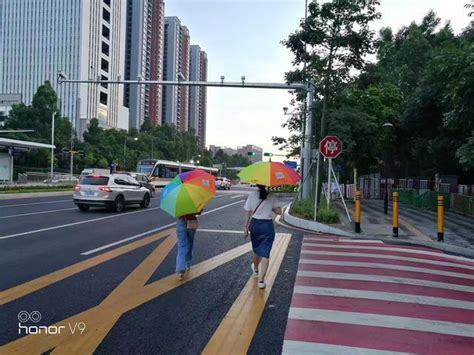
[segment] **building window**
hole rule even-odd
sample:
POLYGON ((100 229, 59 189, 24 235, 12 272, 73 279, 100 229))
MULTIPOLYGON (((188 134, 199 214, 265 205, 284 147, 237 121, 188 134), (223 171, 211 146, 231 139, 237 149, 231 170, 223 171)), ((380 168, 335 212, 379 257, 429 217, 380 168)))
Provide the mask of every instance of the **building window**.
MULTIPOLYGON (((103 75, 101 75, 101 80, 108 80, 108 77, 107 77, 103 75)), ((108 84, 102 83, 100 85, 105 88, 108 88, 108 84)))
POLYGON ((109 52, 110 48, 108 44, 104 42, 102 42, 102 53, 108 56, 109 56, 109 52))
POLYGON ((104 105, 108 105, 107 104, 108 95, 106 93, 102 92, 100 92, 100 103, 104 105))
POLYGON ((109 40, 110 38, 110 31, 108 27, 104 25, 102 25, 102 36, 109 40))
POLYGON ((101 59, 101 69, 106 72, 108 72, 109 64, 110 63, 106 60, 105 59, 101 59))
POLYGON ((105 4, 110 7, 111 1, 109 0, 104 0, 104 4, 105 4))
POLYGON ((110 12, 106 9, 104 7, 102 17, 107 23, 110 23, 110 12))

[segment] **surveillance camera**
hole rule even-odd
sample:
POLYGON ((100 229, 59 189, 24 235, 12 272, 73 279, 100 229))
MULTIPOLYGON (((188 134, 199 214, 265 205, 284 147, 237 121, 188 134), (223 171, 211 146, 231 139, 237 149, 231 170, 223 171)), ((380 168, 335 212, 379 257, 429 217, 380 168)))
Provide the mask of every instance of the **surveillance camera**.
POLYGON ((288 107, 283 107, 283 111, 285 115, 286 115, 288 111, 288 107))
POLYGON ((142 76, 140 75, 138 75, 137 78, 138 82, 139 81, 143 80, 142 76))
POLYGON ((223 75, 219 78, 221 79, 221 83, 223 83, 225 79, 225 76, 223 75))
POLYGON ((241 77, 242 82, 244 82, 246 77, 244 76, 241 77))
POLYGON ((67 80, 68 79, 66 75, 61 71, 59 71, 58 74, 58 80, 59 82, 63 80, 67 80))

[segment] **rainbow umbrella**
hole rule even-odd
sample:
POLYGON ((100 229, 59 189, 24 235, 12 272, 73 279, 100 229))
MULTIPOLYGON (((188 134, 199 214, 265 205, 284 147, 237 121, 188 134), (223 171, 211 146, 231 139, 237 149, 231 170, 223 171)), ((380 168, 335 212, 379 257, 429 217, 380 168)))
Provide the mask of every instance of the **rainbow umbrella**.
POLYGON ((243 169, 238 175, 241 181, 267 186, 272 186, 295 185, 300 179, 300 175, 292 169, 282 163, 276 162, 257 162, 243 169))
POLYGON ((194 171, 183 173, 176 176, 163 190, 161 194, 160 207, 172 216, 177 217, 200 212, 205 206, 215 196, 215 177, 201 170, 194 170, 194 171))

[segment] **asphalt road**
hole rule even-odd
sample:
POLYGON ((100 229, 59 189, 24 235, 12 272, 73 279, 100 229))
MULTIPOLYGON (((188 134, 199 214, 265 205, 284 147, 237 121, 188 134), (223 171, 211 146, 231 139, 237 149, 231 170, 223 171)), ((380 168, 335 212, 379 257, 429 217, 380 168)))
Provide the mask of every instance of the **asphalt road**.
MULTIPOLYGON (((68 196, 4 200, 0 201, 0 304, 1 308, 0 353, 11 353, 19 343, 22 353, 47 352, 58 347, 71 353, 79 353, 78 349, 86 343, 99 354, 122 353, 151 354, 196 354, 203 350, 251 277, 249 244, 242 238, 243 204, 250 188, 243 187, 219 192, 200 218, 200 228, 195 238, 194 264, 199 264, 189 274, 187 282, 178 283, 174 274, 176 253, 173 218, 159 209, 159 195, 153 199, 148 209, 130 208, 119 214, 101 209, 80 212, 68 196), (82 338, 77 334, 71 344, 64 346, 62 335, 40 335, 28 336, 19 327, 18 315, 22 311, 41 313, 40 322, 23 324, 49 326, 68 319, 68 325, 88 326, 92 331, 82 338)), ((286 323, 297 267, 302 237, 299 232, 277 225, 278 233, 291 233, 291 237, 261 317, 249 344, 249 353, 281 354, 286 323)))

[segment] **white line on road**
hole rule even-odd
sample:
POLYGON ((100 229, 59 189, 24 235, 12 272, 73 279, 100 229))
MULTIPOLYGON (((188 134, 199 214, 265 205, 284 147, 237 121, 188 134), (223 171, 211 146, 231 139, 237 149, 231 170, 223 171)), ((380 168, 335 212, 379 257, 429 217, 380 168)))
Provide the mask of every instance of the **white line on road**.
POLYGON ((68 227, 78 225, 114 218, 121 217, 133 214, 141 213, 156 210, 161 208, 159 207, 155 207, 153 208, 149 208, 144 210, 122 213, 109 216, 92 219, 87 220, 83 221, 60 225, 51 227, 44 228, 36 230, 19 233, 4 236, 0 236, 0 240, 4 239, 8 239, 20 236, 38 233, 51 230, 59 229, 68 227))
POLYGON ((429 264, 443 266, 460 268, 470 270, 474 270, 474 266, 467 265, 456 263, 427 259, 423 258, 423 259, 392 255, 384 254, 376 254, 352 252, 334 252, 322 251, 306 250, 302 249, 301 254, 315 255, 334 256, 355 257, 388 259, 392 260, 407 261, 412 262, 429 264))
POLYGON ((410 294, 361 290, 337 288, 314 287, 306 286, 295 286, 294 290, 294 294, 303 294, 321 296, 330 296, 374 300, 420 304, 424 305, 444 307, 472 310, 474 310, 474 302, 464 301, 455 299, 427 296, 423 295, 419 296, 410 294))
MULTIPOLYGON (((86 256, 111 247, 128 242, 128 241, 136 239, 165 229, 173 226, 177 223, 174 222, 160 227, 126 238, 109 244, 81 253, 80 255, 86 256)), ((201 214, 204 215, 223 209, 242 202, 243 201, 238 201, 233 203, 219 207, 201 214)))
POLYGON ((408 355, 413 353, 398 352, 356 347, 339 345, 319 343, 298 341, 285 340, 283 346, 282 355, 312 355, 316 354, 323 355, 338 355, 342 354, 359 355, 408 355))
POLYGON ((244 195, 235 195, 237 196, 232 196, 231 199, 236 199, 237 198, 244 197, 244 195))
POLYGON ((416 272, 420 273, 431 274, 439 276, 444 276, 461 278, 465 279, 474 280, 474 275, 430 269, 428 268, 414 267, 398 265, 380 263, 358 262, 335 261, 325 260, 304 259, 300 259, 300 263, 322 265, 340 266, 369 268, 382 269, 401 271, 416 272))
POLYGON ((227 230, 209 229, 199 229, 196 231, 200 232, 217 233, 224 233, 239 234, 243 234, 243 231, 239 230, 227 230))
POLYGON ((393 283, 403 285, 419 286, 437 288, 457 291, 474 293, 474 287, 456 284, 433 281, 418 279, 414 279, 399 277, 385 276, 373 275, 346 273, 321 272, 301 270, 297 272, 297 276, 329 279, 334 280, 357 281, 363 281, 389 283, 393 283))
POLYGON ((434 320, 386 315, 328 310, 300 308, 290 307, 289 318, 291 319, 328 322, 332 322, 365 326, 370 326, 399 329, 416 331, 433 332, 433 333, 467 337, 474 338, 474 325, 468 324, 434 320))
MULTIPOLYGON (((66 202, 73 202, 72 198, 70 199, 65 200, 49 201, 40 202, 28 203, 18 204, 6 205, 0 206, 0 208, 15 207, 22 206, 26 206, 44 204, 48 204, 66 202)), ((71 195, 72 197, 72 194, 71 195)))
POLYGON ((78 208, 72 207, 74 208, 69 208, 52 210, 39 212, 34 212, 21 214, 5 216, 0 217, 0 219, 12 218, 16 217, 20 217, 33 215, 50 213, 66 211, 71 210, 75 210, 78 208))

